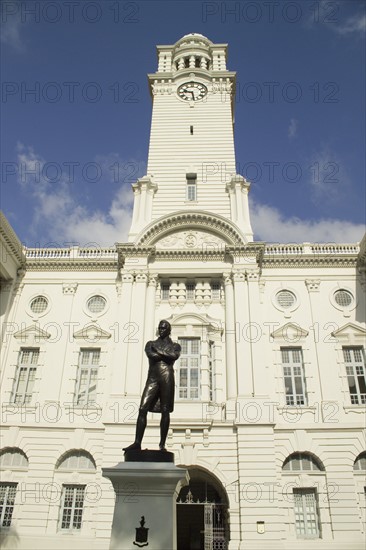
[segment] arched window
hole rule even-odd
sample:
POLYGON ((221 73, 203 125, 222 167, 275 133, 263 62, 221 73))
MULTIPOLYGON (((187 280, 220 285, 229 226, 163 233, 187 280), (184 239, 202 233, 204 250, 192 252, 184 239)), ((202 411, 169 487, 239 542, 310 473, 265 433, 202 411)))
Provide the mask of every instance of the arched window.
POLYGON ((63 531, 79 531, 82 527, 82 523, 85 505, 85 493, 87 484, 85 474, 96 472, 96 464, 91 454, 84 450, 80 449, 74 449, 62 455, 56 465, 56 469, 62 478, 67 477, 65 474, 73 472, 73 479, 76 471, 76 476, 77 480, 71 483, 68 481, 62 485, 62 494, 59 517, 59 529, 63 531))
POLYGON ((281 470, 286 471, 301 472, 318 471, 324 471, 325 469, 323 465, 319 459, 313 455, 309 453, 294 453, 285 459, 281 470))
POLYGON ((4 448, 0 453, 0 469, 7 469, 28 468, 28 458, 22 450, 18 448, 4 448))
POLYGON ((68 471, 95 471, 96 467, 95 461, 91 455, 87 451, 81 450, 73 450, 68 452, 60 458, 56 467, 57 470, 68 471))
MULTIPOLYGON (((321 534, 321 501, 318 495, 318 488, 302 486, 292 488, 293 506, 293 514, 296 537, 299 539, 320 538, 321 534)), ((325 468, 319 459, 310 453, 302 453, 296 452, 287 457, 282 466, 283 473, 290 473, 302 476, 305 474, 318 473, 323 473, 325 476, 325 468)))
POLYGON ((356 459, 353 467, 354 471, 366 471, 366 451, 365 451, 361 453, 360 453, 356 459))

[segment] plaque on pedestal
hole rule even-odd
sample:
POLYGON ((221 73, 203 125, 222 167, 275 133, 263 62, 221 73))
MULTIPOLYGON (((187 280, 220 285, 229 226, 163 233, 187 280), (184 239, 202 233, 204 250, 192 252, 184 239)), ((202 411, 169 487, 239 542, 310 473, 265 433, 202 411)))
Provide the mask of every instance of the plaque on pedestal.
POLYGON ((125 450, 124 456, 125 462, 157 462, 174 463, 174 453, 166 451, 156 450, 125 450))
POLYGON ((180 488, 188 483, 188 472, 174 465, 174 454, 166 451, 126 451, 125 461, 111 468, 102 468, 102 474, 111 480, 115 491, 116 497, 110 546, 110 550, 130 550, 134 547, 148 546, 148 550, 176 550, 176 499, 180 488), (141 517, 140 527, 135 526, 141 517))

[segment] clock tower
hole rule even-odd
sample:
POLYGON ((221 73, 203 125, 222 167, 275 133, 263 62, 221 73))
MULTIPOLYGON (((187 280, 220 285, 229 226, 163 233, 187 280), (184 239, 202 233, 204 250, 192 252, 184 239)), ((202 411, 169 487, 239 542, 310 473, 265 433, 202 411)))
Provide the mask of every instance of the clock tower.
POLYGON ((235 73, 226 69, 227 44, 214 44, 201 34, 192 33, 181 38, 175 45, 157 45, 158 61, 158 71, 148 76, 153 105, 147 174, 133 185, 134 195, 134 212, 129 238, 130 243, 139 242, 139 236, 158 220, 179 213, 208 213, 234 225, 244 244, 254 240, 249 217, 248 200, 249 182, 236 173, 233 129, 234 119, 235 73))

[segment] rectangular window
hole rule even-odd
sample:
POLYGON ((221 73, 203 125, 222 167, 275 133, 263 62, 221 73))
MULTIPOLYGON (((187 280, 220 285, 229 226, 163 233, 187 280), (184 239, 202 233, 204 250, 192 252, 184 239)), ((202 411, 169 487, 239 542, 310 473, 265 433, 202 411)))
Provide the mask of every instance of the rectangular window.
POLYGON ((186 300, 188 300, 193 301, 195 297, 195 290, 196 286, 194 282, 189 282, 187 283, 186 284, 186 300))
POLYGON ((27 404, 31 401, 35 378, 37 366, 39 358, 39 348, 21 348, 19 355, 15 384, 15 390, 13 396, 13 402, 20 404, 27 404))
POLYGON ((197 199, 197 194, 196 185, 197 175, 195 174, 189 173, 191 174, 186 174, 186 180, 187 184, 186 193, 186 200, 189 201, 196 201, 197 199))
POLYGON ((176 375, 178 391, 178 397, 181 399, 198 399, 200 396, 200 340, 197 338, 183 338, 178 340, 182 348, 181 355, 178 362, 176 375))
POLYGON ((84 405, 90 403, 94 403, 96 400, 96 394, 98 371, 100 363, 100 349, 81 349, 80 352, 78 373, 78 377, 76 385, 75 404, 78 405, 84 405))
POLYGON ((293 489, 296 533, 298 538, 319 538, 319 522, 316 490, 310 488, 308 489, 293 489))
POLYGON ((11 526, 12 517, 13 513, 15 500, 17 483, 0 483, 0 526, 6 528, 11 526))
POLYGON ((305 378, 302 354, 301 348, 281 348, 282 362, 284 380, 286 397, 286 405, 292 406, 293 405, 307 405, 305 378))
POLYGON ((82 525, 82 520, 84 501, 85 485, 63 485, 63 492, 60 522, 60 528, 63 530, 80 530, 82 525))
POLYGON ((170 283, 161 283, 161 299, 164 300, 169 300, 170 290, 170 283))
POLYGON ((219 282, 212 282, 211 285, 211 296, 213 301, 219 301, 221 297, 221 286, 219 282))
POLYGON ((358 405, 366 404, 366 382, 365 363, 364 350, 360 347, 349 347, 347 348, 343 348, 343 352, 350 394, 351 403, 358 405))

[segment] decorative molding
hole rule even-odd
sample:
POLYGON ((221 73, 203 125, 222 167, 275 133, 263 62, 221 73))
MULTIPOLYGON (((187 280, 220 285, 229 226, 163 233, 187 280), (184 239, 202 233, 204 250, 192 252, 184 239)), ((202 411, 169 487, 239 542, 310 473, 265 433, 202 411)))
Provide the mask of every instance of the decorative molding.
POLYGON ((134 280, 134 276, 132 272, 123 272, 121 276, 122 283, 128 283, 132 284, 134 280))
POLYGON ((150 223, 137 237, 134 245, 139 247, 144 246, 154 245, 168 234, 173 232, 176 229, 180 229, 189 227, 192 232, 195 229, 202 231, 203 227, 208 233, 215 234, 220 239, 225 240, 227 244, 241 246, 246 244, 245 238, 231 221, 221 216, 202 211, 181 211, 176 213, 167 215, 150 223))
POLYGON ((76 282, 66 282, 68 283, 63 283, 62 288, 64 296, 65 295, 74 295, 76 292, 78 285, 78 283, 76 282))
POLYGON ((297 324, 290 322, 280 327, 271 333, 270 338, 283 340, 289 343, 295 343, 300 340, 307 337, 309 333, 308 331, 302 328, 297 324))
POLYGON ((232 277, 232 273, 228 272, 224 272, 226 273, 223 273, 223 278, 224 284, 225 286, 229 286, 233 284, 232 277))
POLYGON ((17 340, 21 340, 22 342, 26 342, 30 340, 38 341, 50 339, 51 335, 50 333, 42 329, 36 324, 35 324, 23 329, 19 330, 13 335, 17 340))
POLYGON ((154 274, 150 273, 148 275, 148 285, 153 287, 156 288, 159 280, 159 278, 158 274, 154 274))
POLYGON ((264 303, 264 299, 266 282, 264 279, 260 279, 258 282, 259 291, 259 295, 260 303, 262 304, 264 303))
POLYGON ((148 281, 148 273, 145 271, 137 271, 134 273, 135 277, 135 282, 138 283, 145 283, 145 285, 148 281))
POLYGON ((245 271, 237 270, 233 270, 233 272, 232 277, 235 283, 238 282, 245 282, 246 276, 245 271))
POLYGON ((263 267, 273 268, 284 267, 296 267, 356 267, 359 250, 359 244, 321 244, 301 243, 299 244, 266 244, 263 257, 263 267))
POLYGON ((340 342, 346 344, 354 344, 352 343, 360 344, 364 344, 366 337, 366 330, 365 328, 354 323, 347 323, 338 329, 332 332, 331 336, 335 338, 340 342))
POLYGON ((19 268, 25 264, 25 256, 23 247, 16 234, 3 212, 0 211, 0 234, 8 250, 10 255, 15 258, 19 268))
POLYGON ((117 259, 110 260, 94 259, 75 260, 50 258, 51 259, 27 259, 26 266, 27 271, 49 271, 53 272, 62 271, 90 272, 91 271, 113 272, 118 270, 118 266, 117 259))
POLYGON ((237 186, 239 186, 241 191, 248 193, 251 185, 249 181, 239 174, 235 174, 231 179, 231 180, 226 183, 226 191, 232 193, 234 193, 237 186))
POLYGON ((171 323, 172 327, 184 326, 182 327, 189 325, 193 326, 206 327, 210 331, 216 332, 223 333, 222 323, 220 319, 216 319, 211 317, 207 314, 189 313, 180 313, 178 314, 173 314, 165 319, 171 323))
POLYGON ((143 257, 148 258, 155 256, 155 247, 151 246, 137 246, 132 243, 117 243, 116 248, 118 255, 118 264, 121 268, 124 266, 126 259, 135 258, 139 258, 143 257))
POLYGON ((79 339, 84 340, 88 342, 92 342, 96 341, 109 339, 111 337, 111 333, 106 331, 102 329, 97 325, 91 324, 74 333, 73 336, 75 339, 79 339))
POLYGON ((227 257, 226 250, 208 250, 204 251, 200 249, 196 250, 196 249, 191 250, 188 249, 184 250, 160 250, 155 252, 154 258, 162 260, 168 260, 180 262, 183 261, 201 261, 208 262, 214 260, 224 261, 227 257))
POLYGON ((187 249, 189 250, 201 248, 202 252, 206 250, 210 251, 211 250, 216 251, 221 249, 221 253, 225 251, 226 242, 222 238, 205 231, 186 230, 184 231, 179 231, 172 233, 156 242, 156 253, 162 249, 167 250, 183 250, 187 249))
POLYGON ((146 175, 146 176, 143 177, 138 179, 133 185, 132 183, 132 188, 134 193, 141 193, 143 188, 145 187, 147 192, 148 191, 150 192, 154 195, 158 188, 157 183, 153 181, 152 176, 150 177, 146 175))
POLYGON ((309 292, 317 292, 319 291, 320 283, 321 281, 318 279, 307 279, 306 278, 305 283, 309 292))
POLYGON ((259 280, 260 276, 260 270, 257 268, 253 268, 255 269, 248 269, 246 270, 246 274, 248 282, 255 282, 259 280))

